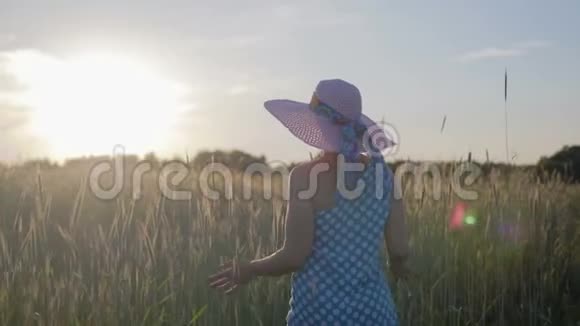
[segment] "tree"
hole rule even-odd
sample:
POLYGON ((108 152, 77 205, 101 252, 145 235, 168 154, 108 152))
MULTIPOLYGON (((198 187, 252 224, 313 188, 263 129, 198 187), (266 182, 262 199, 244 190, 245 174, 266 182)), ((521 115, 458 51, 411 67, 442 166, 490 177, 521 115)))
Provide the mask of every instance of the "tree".
POLYGON ((212 163, 220 163, 230 168, 242 171, 246 169, 251 163, 266 163, 266 158, 263 156, 257 157, 247 153, 237 150, 227 152, 217 150, 219 151, 203 151, 198 153, 192 161, 193 166, 198 169, 202 169, 206 166, 212 163))
POLYGON ((576 183, 580 182, 580 145, 573 146, 565 146, 553 155, 549 157, 542 157, 538 163, 538 167, 541 172, 551 174, 557 174, 563 177, 563 179, 569 182, 576 183))

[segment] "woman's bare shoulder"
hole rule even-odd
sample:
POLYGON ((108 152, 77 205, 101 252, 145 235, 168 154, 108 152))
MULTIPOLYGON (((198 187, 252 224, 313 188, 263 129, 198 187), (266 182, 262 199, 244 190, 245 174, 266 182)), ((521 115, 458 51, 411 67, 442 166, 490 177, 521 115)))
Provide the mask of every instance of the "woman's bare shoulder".
POLYGON ((321 172, 328 171, 329 167, 328 163, 320 160, 313 160, 305 162, 301 162, 295 165, 293 169, 290 172, 290 189, 296 191, 303 190, 308 188, 312 173, 317 174, 321 172))
POLYGON ((291 182, 298 184, 302 184, 307 181, 311 170, 319 163, 316 159, 312 161, 302 162, 298 163, 291 169, 290 174, 290 178, 291 182))

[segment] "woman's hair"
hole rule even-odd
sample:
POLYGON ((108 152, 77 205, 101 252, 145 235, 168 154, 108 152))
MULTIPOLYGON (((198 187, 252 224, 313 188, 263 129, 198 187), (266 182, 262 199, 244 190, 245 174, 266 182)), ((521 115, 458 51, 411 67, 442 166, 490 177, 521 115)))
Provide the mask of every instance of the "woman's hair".
POLYGON ((326 153, 324 150, 319 150, 315 155, 311 156, 311 160, 317 160, 322 158, 326 153))

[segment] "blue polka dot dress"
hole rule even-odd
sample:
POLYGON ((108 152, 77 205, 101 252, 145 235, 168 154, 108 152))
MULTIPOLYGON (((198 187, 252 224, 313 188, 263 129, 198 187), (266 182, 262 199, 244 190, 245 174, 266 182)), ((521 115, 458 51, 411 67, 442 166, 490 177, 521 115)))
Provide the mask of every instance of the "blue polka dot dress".
POLYGON ((360 176, 366 186, 361 195, 354 199, 348 199, 338 194, 336 204, 333 208, 319 212, 315 219, 315 233, 312 253, 301 270, 292 276, 290 308, 286 322, 291 326, 320 325, 370 325, 374 326, 383 325, 393 326, 398 325, 397 315, 388 284, 383 271, 380 254, 384 238, 384 229, 389 209, 388 197, 392 190, 393 174, 382 158, 376 158, 360 176))

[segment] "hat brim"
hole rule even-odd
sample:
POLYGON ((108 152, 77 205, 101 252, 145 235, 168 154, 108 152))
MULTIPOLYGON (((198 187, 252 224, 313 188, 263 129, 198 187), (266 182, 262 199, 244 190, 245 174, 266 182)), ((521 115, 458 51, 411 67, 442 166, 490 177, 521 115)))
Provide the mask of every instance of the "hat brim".
MULTIPOLYGON (((287 128, 293 135, 309 145, 322 150, 339 152, 342 144, 341 127, 333 123, 326 118, 319 115, 312 111, 309 104, 285 99, 268 100, 264 104, 265 108, 287 128)), ((360 122, 366 126, 369 131, 367 135, 363 136, 368 144, 369 138, 379 151, 382 151, 395 143, 385 134, 383 129, 371 119, 365 115, 361 115, 360 122)), ((365 152, 367 145, 364 138, 360 144, 361 152, 365 152)))

